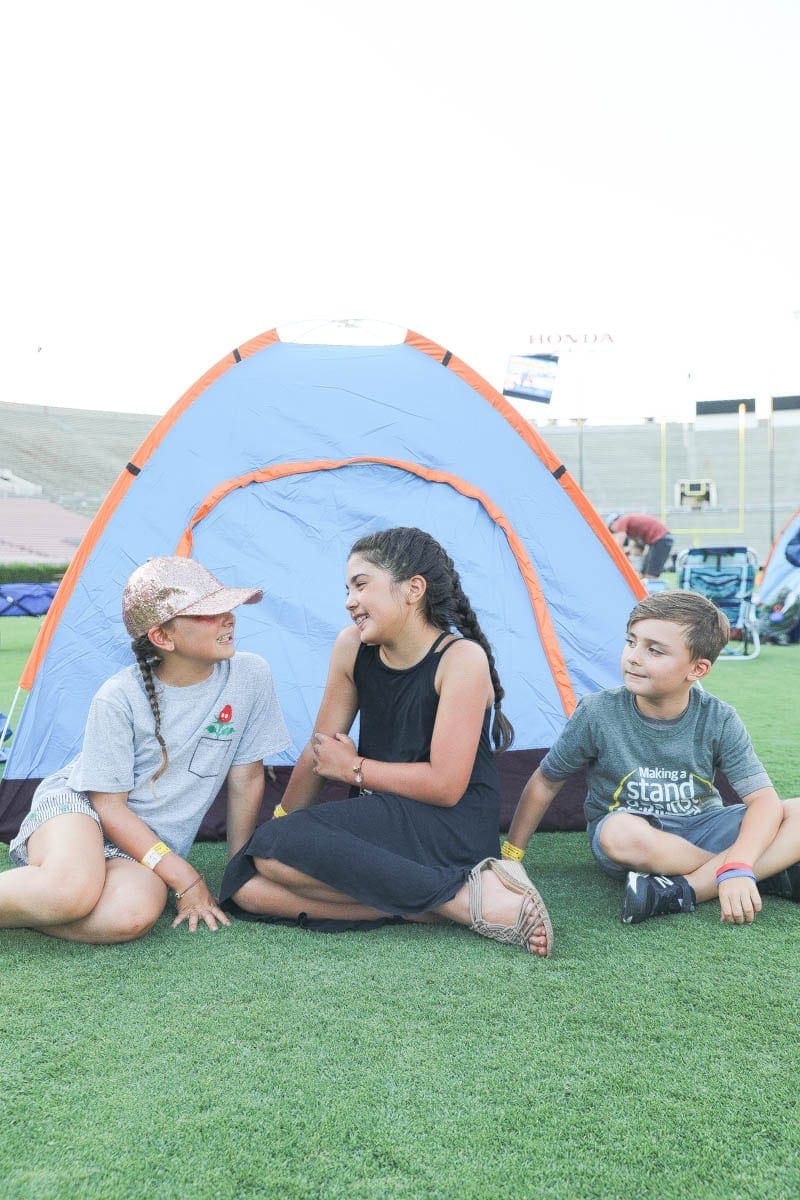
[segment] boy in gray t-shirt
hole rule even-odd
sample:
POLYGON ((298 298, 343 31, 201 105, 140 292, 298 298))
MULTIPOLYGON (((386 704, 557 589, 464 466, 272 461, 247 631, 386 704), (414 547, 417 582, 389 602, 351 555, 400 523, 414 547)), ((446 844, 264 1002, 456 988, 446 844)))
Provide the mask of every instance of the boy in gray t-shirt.
POLYGON ((631 613, 621 662, 624 686, 585 697, 524 789, 503 850, 504 857, 521 858, 528 840, 566 778, 586 765, 589 785, 584 805, 591 848, 602 870, 626 882, 621 920, 635 924, 652 916, 692 911, 698 903, 719 896, 722 921, 750 924, 761 907, 760 891, 800 902, 800 798, 781 802, 754 751, 744 726, 733 708, 693 684, 704 678, 729 638, 728 619, 705 597, 685 590, 648 595, 631 613), (723 771, 743 802, 725 808, 713 780, 716 769, 723 771))

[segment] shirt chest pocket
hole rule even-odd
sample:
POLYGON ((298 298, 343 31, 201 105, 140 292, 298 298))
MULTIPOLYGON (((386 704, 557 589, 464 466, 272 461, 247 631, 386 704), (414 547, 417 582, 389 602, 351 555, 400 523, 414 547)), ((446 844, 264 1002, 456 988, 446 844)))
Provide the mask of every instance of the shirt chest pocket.
POLYGON ((231 749, 231 741, 207 737, 200 737, 188 767, 189 772, 201 778, 209 778, 217 776, 227 769, 228 756, 231 749))

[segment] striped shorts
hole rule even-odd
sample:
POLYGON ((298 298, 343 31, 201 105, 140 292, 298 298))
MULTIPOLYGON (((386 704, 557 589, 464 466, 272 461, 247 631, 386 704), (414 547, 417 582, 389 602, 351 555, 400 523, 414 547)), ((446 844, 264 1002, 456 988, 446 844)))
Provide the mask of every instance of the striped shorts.
MULTIPOLYGON (((27 866, 29 862, 27 850, 27 842, 31 835, 47 821, 57 816, 76 813, 90 816, 102 830, 100 821, 86 794, 63 786, 57 790, 45 788, 41 784, 33 798, 33 804, 31 810, 22 822, 18 833, 9 845, 9 855, 14 866, 27 866)), ((104 853, 106 859, 116 858, 133 859, 114 844, 104 839, 104 853)))

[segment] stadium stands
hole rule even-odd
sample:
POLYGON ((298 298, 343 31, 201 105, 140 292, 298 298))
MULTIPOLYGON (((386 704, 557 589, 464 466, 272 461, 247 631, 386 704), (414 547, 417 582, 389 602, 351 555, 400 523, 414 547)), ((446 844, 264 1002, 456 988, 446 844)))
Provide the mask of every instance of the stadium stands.
MULTIPOLYGON (((661 425, 655 421, 623 426, 537 424, 537 430, 580 483, 599 511, 636 511, 663 515, 676 537, 675 549, 725 538, 753 546, 762 562, 775 535, 800 502, 800 417, 782 413, 775 416, 774 449, 770 454, 768 422, 748 414, 742 433, 735 416, 702 416, 692 422, 661 425), (681 479, 710 479, 716 486, 716 505, 697 508, 675 505, 675 482, 681 479)), ((4 434, 0 466, 43 488, 43 499, 91 518, 114 481, 158 419, 153 416, 0 403, 4 434)), ((7 508, 0 524, 8 533, 11 514, 7 508)))
POLYGON ((23 498, 0 498, 0 563, 49 563, 62 565, 69 562, 89 526, 89 518, 66 509, 48 500, 23 498))
POLYGON ((675 550, 697 544, 733 541, 754 547, 762 563, 777 532, 800 503, 800 422, 781 424, 774 429, 774 451, 770 454, 768 421, 747 416, 741 435, 736 418, 702 417, 693 422, 661 425, 655 421, 625 426, 536 425, 540 434, 581 484, 600 513, 634 511, 663 516, 675 536, 675 550), (716 505, 697 508, 675 504, 675 482, 685 479, 712 480, 716 486, 716 505))
POLYGON ((104 412, 0 402, 0 419, 3 431, 0 466, 42 487, 44 497, 66 508, 91 516, 96 511, 105 495, 138 446, 159 418, 149 415, 104 412))

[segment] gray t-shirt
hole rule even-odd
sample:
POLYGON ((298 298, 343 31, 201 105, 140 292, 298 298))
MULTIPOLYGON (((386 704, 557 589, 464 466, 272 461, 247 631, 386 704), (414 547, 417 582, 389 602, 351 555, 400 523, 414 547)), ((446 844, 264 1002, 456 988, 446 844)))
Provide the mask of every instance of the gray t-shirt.
POLYGON ((723 805, 713 781, 715 769, 721 769, 741 798, 772 783, 754 752, 749 736, 734 709, 708 692, 692 686, 687 709, 675 720, 654 720, 641 715, 625 686, 585 696, 541 764, 542 773, 552 781, 562 780, 586 765, 589 787, 583 808, 589 828, 607 813, 621 809, 636 813, 690 815, 723 805))
POLYGON ((168 767, 154 784, 150 783, 162 760, 161 750, 154 736, 154 719, 138 666, 127 667, 102 684, 91 703, 81 753, 64 768, 41 783, 34 804, 42 794, 69 787, 78 792, 128 792, 128 806, 179 855, 185 856, 193 842, 200 824, 231 767, 267 759, 291 744, 267 662, 255 653, 237 652, 231 659, 215 663, 207 681, 183 687, 168 686, 155 678, 163 738, 167 746, 168 767))

